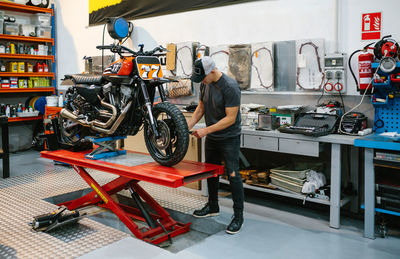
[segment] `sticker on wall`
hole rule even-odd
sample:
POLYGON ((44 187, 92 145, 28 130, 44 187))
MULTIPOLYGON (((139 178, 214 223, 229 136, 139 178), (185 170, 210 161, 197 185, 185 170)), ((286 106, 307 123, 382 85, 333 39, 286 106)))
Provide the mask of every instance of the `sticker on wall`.
POLYGON ((262 90, 273 91, 274 70, 273 51, 273 42, 261 42, 259 43, 255 43, 251 44, 251 52, 252 50, 251 59, 251 65, 252 63, 251 72, 251 85, 250 90, 262 90))
POLYGON ((324 81, 324 57, 325 53, 324 46, 324 39, 312 39, 310 40, 297 40, 296 43, 297 64, 296 85, 296 90, 312 90, 317 91, 321 89, 323 85, 324 81))
POLYGON ((227 74, 228 73, 229 55, 229 47, 226 45, 219 45, 217 46, 210 46, 209 50, 210 52, 210 56, 214 61, 218 70, 222 72, 227 74))
POLYGON ((379 40, 381 37, 381 23, 382 21, 381 12, 377 12, 375 13, 368 13, 362 14, 362 40, 379 40))
POLYGON ((240 89, 244 90, 250 87, 251 63, 251 46, 248 44, 241 44, 239 45, 233 45, 229 46, 229 52, 228 71, 228 75, 235 79, 239 83, 240 89))
POLYGON ((179 77, 183 78, 187 78, 191 77, 192 73, 194 57, 194 50, 198 45, 198 43, 194 42, 184 42, 182 43, 177 43, 176 46, 176 65, 175 63, 176 71, 176 76, 179 77))

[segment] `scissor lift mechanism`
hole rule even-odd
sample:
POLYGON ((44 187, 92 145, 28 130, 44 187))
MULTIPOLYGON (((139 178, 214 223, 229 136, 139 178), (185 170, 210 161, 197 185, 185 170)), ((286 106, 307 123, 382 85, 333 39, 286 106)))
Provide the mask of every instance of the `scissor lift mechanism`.
MULTIPOLYGON (((77 199, 59 204, 66 206, 69 210, 73 210, 93 205, 108 209, 115 213, 137 238, 154 244, 158 244, 168 240, 175 236, 188 232, 191 223, 183 223, 175 221, 167 211, 138 184, 140 181, 144 181, 165 186, 176 188, 184 185, 188 183, 220 175, 224 172, 224 166, 188 161, 184 161, 173 167, 168 167, 162 166, 155 162, 146 163, 134 166, 129 166, 98 160, 93 160, 85 158, 86 152, 75 152, 64 150, 58 150, 56 151, 45 151, 41 152, 41 156, 45 158, 70 164, 74 169, 86 182, 91 187, 93 191, 77 199), (93 178, 84 168, 88 168, 119 175, 119 177, 101 186, 93 178), (110 196, 124 189, 128 189, 136 203, 138 208, 128 206, 115 201, 110 196), (141 228, 135 223, 133 219, 147 222, 148 228, 141 228), (151 207, 156 213, 151 213, 147 211, 141 199, 151 207)), ((127 156, 134 155, 128 152, 127 156)))

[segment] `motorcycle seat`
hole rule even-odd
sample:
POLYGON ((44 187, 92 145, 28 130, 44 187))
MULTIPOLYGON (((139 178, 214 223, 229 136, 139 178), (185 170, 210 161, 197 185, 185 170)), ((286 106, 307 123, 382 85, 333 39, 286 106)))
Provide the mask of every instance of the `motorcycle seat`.
POLYGON ((76 84, 93 84, 98 85, 102 83, 103 81, 103 76, 101 75, 89 75, 76 74, 72 75, 65 75, 66 78, 70 78, 76 84))

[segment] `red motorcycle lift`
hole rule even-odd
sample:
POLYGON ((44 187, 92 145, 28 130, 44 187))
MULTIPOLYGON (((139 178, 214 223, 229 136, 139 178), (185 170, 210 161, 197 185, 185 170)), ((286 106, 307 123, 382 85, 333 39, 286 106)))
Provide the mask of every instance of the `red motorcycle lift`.
MULTIPOLYGON (((162 166, 155 162, 146 163, 134 166, 130 166, 98 160, 85 159, 85 154, 91 151, 81 152, 75 152, 64 150, 59 150, 55 151, 42 151, 41 156, 45 158, 70 164, 75 170, 87 183, 93 190, 93 191, 77 199, 62 203, 57 205, 66 207, 70 210, 73 210, 84 207, 94 205, 111 210, 130 230, 136 237, 150 243, 158 244, 168 240, 175 236, 188 232, 191 223, 181 223, 173 220, 169 213, 163 208, 139 185, 139 181, 143 181, 164 186, 176 188, 188 183, 212 177, 223 174, 224 170, 224 166, 188 161, 183 161, 173 167, 168 167, 162 166), (119 177, 101 186, 89 175, 85 168, 89 168, 118 175, 119 177), (136 203, 138 208, 127 206, 114 201, 110 196, 124 189, 128 189, 136 203), (148 228, 139 228, 132 219, 147 222, 148 228), (157 214, 148 212, 143 205, 142 198, 157 214)), ((134 154, 128 153, 127 157, 134 154)))

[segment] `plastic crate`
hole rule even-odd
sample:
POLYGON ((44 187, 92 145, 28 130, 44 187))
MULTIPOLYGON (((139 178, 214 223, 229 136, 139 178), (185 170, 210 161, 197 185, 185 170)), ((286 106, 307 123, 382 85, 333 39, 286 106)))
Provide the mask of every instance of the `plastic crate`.
POLYGON ((36 13, 31 16, 31 20, 32 24, 42 26, 51 26, 51 15, 48 13, 36 13))

